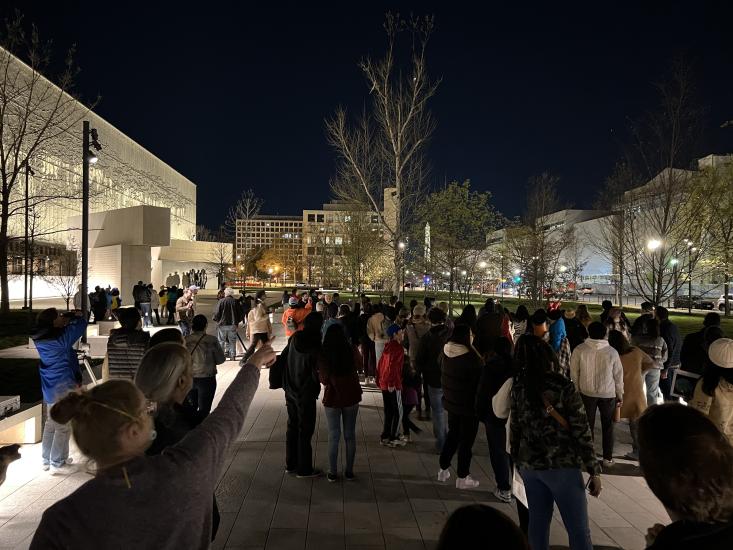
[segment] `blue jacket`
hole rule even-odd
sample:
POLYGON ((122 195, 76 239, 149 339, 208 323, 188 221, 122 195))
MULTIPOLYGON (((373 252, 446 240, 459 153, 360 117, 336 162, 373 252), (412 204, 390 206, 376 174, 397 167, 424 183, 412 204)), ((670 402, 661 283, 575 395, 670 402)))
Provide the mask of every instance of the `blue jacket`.
POLYGON ((43 398, 46 403, 53 403, 60 397, 80 384, 82 378, 76 352, 72 346, 82 335, 86 331, 87 321, 80 317, 74 317, 67 326, 59 331, 56 335, 49 338, 44 338, 45 334, 35 335, 34 342, 40 357, 40 370, 43 398))
POLYGON ((564 320, 560 318, 553 323, 550 327, 549 333, 550 335, 550 344, 553 349, 556 353, 560 351, 563 339, 567 337, 565 324, 564 320))

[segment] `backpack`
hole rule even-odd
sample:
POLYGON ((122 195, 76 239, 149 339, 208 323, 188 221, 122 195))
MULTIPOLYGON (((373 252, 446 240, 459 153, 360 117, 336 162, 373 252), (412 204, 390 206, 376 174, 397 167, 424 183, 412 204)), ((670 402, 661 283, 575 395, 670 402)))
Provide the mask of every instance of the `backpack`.
POLYGON ((296 332, 298 329, 298 325, 297 321, 293 318, 293 314, 292 314, 287 317, 286 322, 286 329, 290 332, 296 332))

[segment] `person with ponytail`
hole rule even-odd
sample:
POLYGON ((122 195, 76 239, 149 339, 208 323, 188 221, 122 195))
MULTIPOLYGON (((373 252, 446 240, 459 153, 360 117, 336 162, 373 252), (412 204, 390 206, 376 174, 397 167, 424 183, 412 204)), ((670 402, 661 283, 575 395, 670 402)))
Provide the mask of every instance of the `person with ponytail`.
MULTIPOLYGON (((97 462, 97 475, 45 511, 31 543, 30 549, 65 548, 144 548, 159 549, 192 548, 208 549, 210 545, 212 522, 211 496, 219 479, 228 448, 241 432, 248 409, 259 384, 259 367, 272 364, 275 359, 275 352, 266 344, 261 347, 239 371, 214 411, 199 425, 163 453, 155 456, 144 455, 156 436, 153 417, 156 407, 134 384, 125 380, 111 380, 86 391, 70 394, 57 402, 51 410, 51 417, 60 424, 70 423, 76 443, 84 454, 97 462)), ((180 371, 176 370, 160 386, 167 388, 183 387, 180 371)), ((185 372, 186 362, 182 359, 186 348, 181 348, 180 354, 185 372)))

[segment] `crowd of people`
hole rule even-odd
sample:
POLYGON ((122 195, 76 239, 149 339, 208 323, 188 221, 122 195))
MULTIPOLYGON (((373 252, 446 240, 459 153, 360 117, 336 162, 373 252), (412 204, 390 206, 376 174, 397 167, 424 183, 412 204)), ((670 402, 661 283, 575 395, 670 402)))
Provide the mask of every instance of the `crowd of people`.
POLYGON ((116 313, 122 327, 111 333, 104 371, 107 382, 80 392, 81 373, 72 345, 88 324, 80 312, 62 315, 53 308, 40 313, 33 337, 40 354, 44 398, 49 410, 42 438, 43 467, 59 474, 69 470, 69 432, 94 466, 95 478, 45 511, 31 548, 84 546, 101 540, 146 541, 146 546, 206 548, 216 533, 219 514, 213 493, 228 444, 239 434, 259 377, 257 367, 268 367, 270 389, 284 389, 287 417, 285 472, 302 479, 324 475, 313 461, 312 439, 316 424, 317 399, 321 398, 328 427, 328 482, 356 481, 356 428, 364 387, 382 393, 383 423, 379 444, 397 450, 413 443, 422 431, 412 418, 431 421, 437 482, 449 483, 454 458, 457 490, 475 490, 480 482, 471 476, 472 454, 482 424, 496 484, 494 495, 501 502, 516 504, 520 526, 490 507, 476 505, 457 510, 445 526, 438 548, 471 547, 475 531, 491 524, 505 548, 547 549, 554 506, 558 506, 572 549, 592 549, 586 493, 598 497, 602 490, 602 472, 614 469, 615 422, 628 419, 633 449, 625 458, 638 461, 650 487, 669 511, 673 524, 649 529, 648 543, 652 549, 676 548, 680 540, 694 540, 708 548, 728 548, 733 536, 733 339, 724 338, 717 313, 707 314, 701 330, 682 339, 666 308, 643 304, 641 316, 631 324, 621 309, 606 302, 597 321, 582 304, 572 311, 556 307, 530 312, 522 305, 513 313, 490 298, 478 311, 470 304, 453 320, 444 302, 373 301, 368 297, 344 304, 337 293, 285 291, 279 304, 268 304, 263 289, 250 299, 223 287, 211 317, 195 313, 194 289, 186 289, 175 301, 177 327, 160 330, 151 337, 143 328, 145 307, 123 307, 116 313), (217 366, 240 355, 242 368, 213 411, 217 366), (681 405, 673 382, 677 368, 700 376, 687 406, 681 405), (272 350, 272 311, 280 305, 287 344, 277 357, 272 350), (598 456, 593 432, 598 415, 601 426, 598 456), (145 513, 156 501, 162 503, 155 517, 145 513), (103 517, 122 518, 108 530, 103 517), (244 325, 248 347, 238 340, 240 327, 244 325), (209 321, 216 323, 217 337, 207 334, 209 321), (342 437, 346 456, 339 462, 339 448, 342 437), (93 507, 88 515, 75 511, 93 507))

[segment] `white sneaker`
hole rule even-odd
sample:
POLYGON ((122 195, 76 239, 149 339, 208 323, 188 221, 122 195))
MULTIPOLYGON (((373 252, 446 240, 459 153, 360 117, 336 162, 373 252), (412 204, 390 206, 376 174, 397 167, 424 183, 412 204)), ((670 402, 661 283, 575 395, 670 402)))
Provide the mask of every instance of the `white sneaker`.
POLYGON ((394 447, 403 447, 408 443, 403 439, 396 439, 391 442, 394 447))
POLYGON ((449 470, 445 469, 440 469, 438 473, 438 481, 443 482, 447 481, 450 477, 451 475, 449 470))
POLYGON ((609 459, 603 459, 602 464, 604 468, 609 468, 614 466, 615 462, 613 459, 607 460, 609 459))
POLYGON ((470 489, 475 488, 479 486, 479 481, 473 479, 469 474, 464 478, 456 478, 456 489, 470 489))
POLYGON ((50 468, 50 475, 69 475, 75 473, 76 470, 71 466, 67 464, 63 464, 58 467, 51 465, 50 468))
POLYGON ((49 471, 50 467, 50 464, 42 464, 42 470, 45 471, 49 471))
POLYGON ((494 493, 494 496, 501 501, 505 503, 511 503, 512 501, 512 494, 511 490, 501 490, 497 489, 494 493))

